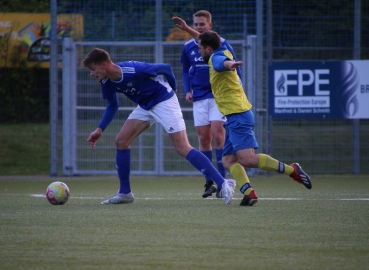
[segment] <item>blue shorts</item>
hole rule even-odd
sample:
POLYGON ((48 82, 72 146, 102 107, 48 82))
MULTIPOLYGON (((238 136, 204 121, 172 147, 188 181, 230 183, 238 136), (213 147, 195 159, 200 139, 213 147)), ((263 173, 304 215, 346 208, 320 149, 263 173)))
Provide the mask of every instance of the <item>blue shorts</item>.
POLYGON ((226 133, 225 142, 223 150, 223 155, 230 154, 236 154, 236 151, 243 149, 247 149, 252 148, 257 149, 258 145, 254 133, 254 113, 250 110, 245 112, 235 114, 227 115, 227 120, 224 124, 224 129, 225 127, 226 133))

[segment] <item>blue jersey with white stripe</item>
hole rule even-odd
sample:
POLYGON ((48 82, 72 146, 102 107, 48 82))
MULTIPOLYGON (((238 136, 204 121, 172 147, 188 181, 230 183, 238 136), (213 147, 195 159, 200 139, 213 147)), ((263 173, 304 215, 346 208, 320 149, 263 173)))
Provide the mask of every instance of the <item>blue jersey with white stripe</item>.
POLYGON ((143 62, 130 61, 128 62, 124 62, 116 63, 116 65, 120 67, 122 71, 122 77, 120 81, 113 81, 109 79, 106 79, 101 82, 103 97, 108 100, 116 99, 115 98, 116 93, 123 93, 132 101, 136 103, 144 109, 148 110, 155 105, 172 97, 174 93, 172 88, 176 87, 175 82, 175 78, 167 78, 168 82, 163 79, 158 72, 158 64, 150 64, 143 62), (172 87, 169 83, 172 79, 172 87))
MULTIPOLYGON (((197 101, 209 98, 213 98, 213 95, 211 89, 209 73, 209 68, 208 63, 204 62, 199 52, 198 44, 195 39, 191 39, 185 43, 181 56, 182 70, 184 90, 185 94, 191 91, 192 87, 192 97, 194 102, 197 101)), ((233 49, 229 43, 223 38, 221 38, 222 45, 226 46, 228 50, 232 53, 234 59, 236 59, 233 49)), ((237 68, 237 72, 240 78, 242 78, 240 68, 237 68)))
POLYGON ((119 107, 119 102, 117 97, 117 93, 123 93, 132 101, 138 104, 142 109, 149 110, 155 105, 170 98, 175 94, 173 90, 177 90, 177 84, 171 66, 168 64, 149 64, 144 62, 130 61, 116 63, 120 68, 122 72, 122 78, 118 81, 113 81, 107 78, 101 82, 101 86, 103 98, 107 99, 108 103, 104 113, 103 117, 98 126, 103 130, 107 127, 114 117, 119 107))

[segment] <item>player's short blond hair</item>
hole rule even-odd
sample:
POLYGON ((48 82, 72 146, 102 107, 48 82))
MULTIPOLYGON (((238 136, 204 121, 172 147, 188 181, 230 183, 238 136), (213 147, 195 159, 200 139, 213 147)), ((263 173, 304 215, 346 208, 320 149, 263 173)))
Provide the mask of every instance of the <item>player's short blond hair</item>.
POLYGON ((207 19, 208 23, 211 23, 212 21, 212 17, 211 13, 205 10, 200 10, 195 13, 193 15, 194 19, 196 17, 205 17, 207 19))

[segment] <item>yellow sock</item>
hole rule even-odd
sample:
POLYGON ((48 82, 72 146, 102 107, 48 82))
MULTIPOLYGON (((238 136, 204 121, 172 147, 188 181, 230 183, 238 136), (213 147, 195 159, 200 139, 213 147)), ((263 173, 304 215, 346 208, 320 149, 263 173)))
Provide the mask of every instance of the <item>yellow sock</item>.
POLYGON ((262 169, 263 170, 273 171, 286 174, 286 175, 290 175, 294 170, 294 168, 275 159, 265 154, 259 154, 259 161, 258 168, 262 169))
POLYGON ((230 171, 230 172, 232 176, 236 182, 241 188, 240 191, 245 195, 249 195, 252 190, 253 190, 245 170, 238 162, 231 166, 230 171))

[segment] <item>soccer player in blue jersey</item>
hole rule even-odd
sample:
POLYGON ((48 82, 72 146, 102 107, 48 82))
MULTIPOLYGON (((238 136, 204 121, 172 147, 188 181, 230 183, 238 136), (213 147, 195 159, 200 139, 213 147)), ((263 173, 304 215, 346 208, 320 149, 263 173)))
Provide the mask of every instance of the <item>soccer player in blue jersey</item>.
POLYGON ((177 27, 188 32, 198 41, 199 47, 199 51, 203 59, 209 64, 210 78, 213 94, 219 110, 228 118, 224 125, 226 132, 226 136, 224 145, 222 162, 227 171, 229 171, 239 186, 241 192, 244 196, 240 204, 242 206, 252 206, 257 202, 258 198, 256 193, 252 187, 249 180, 244 167, 255 168, 283 173, 291 177, 299 183, 303 184, 306 188, 311 189, 312 185, 309 177, 302 169, 298 163, 293 163, 290 165, 285 164, 265 154, 256 154, 254 150, 259 148, 253 131, 254 127, 254 115, 251 109, 253 107, 248 100, 239 77, 235 69, 240 66, 243 62, 234 60, 232 55, 226 47, 221 45, 221 40, 219 36, 216 32, 210 30, 200 34, 192 28, 188 27, 185 21, 178 17, 173 17, 174 20, 178 21, 177 27))
MULTIPOLYGON (((219 110, 216 105, 211 89, 208 64, 202 58, 198 50, 198 44, 195 38, 185 42, 181 57, 182 69, 182 77, 185 95, 187 102, 193 102, 193 111, 194 123, 197 132, 199 143, 199 150, 212 162, 213 156, 212 145, 212 141, 214 142, 217 165, 219 173, 225 178, 226 172, 222 164, 222 157, 225 134, 225 130, 223 126, 226 118, 219 110)), ((202 33, 212 29, 212 18, 211 13, 205 10, 201 10, 193 14, 193 27, 197 32, 202 33)), ((206 176, 205 190, 202 196, 204 198, 211 196, 217 190, 212 179, 206 176)), ((233 49, 225 39, 221 38, 222 44, 231 52, 234 59, 236 59, 233 49)), ((238 75, 242 80, 240 68, 237 68, 238 75)))
POLYGON ((138 136, 156 122, 160 123, 168 134, 178 154, 186 158, 192 165, 206 176, 214 180, 221 189, 217 197, 224 198, 226 204, 231 202, 236 184, 234 180, 222 177, 209 160, 199 151, 195 149, 189 144, 185 124, 179 103, 176 95, 177 85, 171 66, 167 64, 150 64, 143 62, 132 61, 113 63, 105 50, 96 48, 89 52, 82 64, 90 70, 90 75, 100 82, 103 98, 107 100, 107 105, 103 116, 97 128, 89 135, 87 140, 93 149, 97 141, 114 117, 119 107, 117 93, 121 93, 138 105, 130 114, 115 139, 116 149, 116 165, 120 183, 120 188, 115 196, 102 202, 102 204, 125 204, 134 202, 134 197, 130 185, 130 166, 131 160, 130 145, 138 136))

